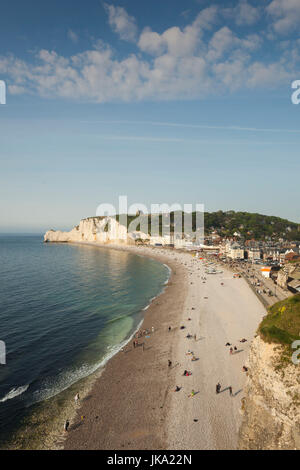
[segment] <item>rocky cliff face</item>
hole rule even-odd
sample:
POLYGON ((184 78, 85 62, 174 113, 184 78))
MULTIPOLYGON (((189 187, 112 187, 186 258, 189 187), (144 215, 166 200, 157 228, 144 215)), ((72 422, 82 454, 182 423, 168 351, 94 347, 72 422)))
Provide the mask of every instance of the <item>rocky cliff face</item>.
POLYGON ((269 450, 282 449, 300 449, 300 365, 289 364, 283 367, 278 367, 281 346, 266 343, 258 336, 254 340, 251 347, 248 364, 248 378, 245 390, 246 395, 242 402, 243 422, 240 430, 239 449, 265 449, 269 450))
POLYGON ((44 236, 44 242, 96 242, 105 244, 109 243, 120 244, 128 244, 132 243, 131 238, 128 236, 126 227, 118 223, 115 219, 108 217, 93 217, 81 220, 79 225, 75 227, 69 232, 56 231, 52 230, 46 232, 44 236))
POLYGON ((288 264, 284 266, 283 266, 278 273, 277 282, 278 285, 283 288, 287 289, 287 286, 288 280, 293 274, 296 270, 299 270, 299 265, 297 264, 288 264))

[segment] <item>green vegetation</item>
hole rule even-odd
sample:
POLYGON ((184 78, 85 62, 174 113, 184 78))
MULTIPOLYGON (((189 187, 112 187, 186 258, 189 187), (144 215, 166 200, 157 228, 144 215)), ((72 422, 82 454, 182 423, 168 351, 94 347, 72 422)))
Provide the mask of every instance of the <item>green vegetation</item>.
POLYGON ((291 346, 293 341, 299 339, 300 325, 300 294, 297 294, 273 305, 268 309, 269 313, 263 320, 260 325, 258 331, 261 336, 265 341, 279 343, 285 346, 291 346))
MULTIPOLYGON (((300 241, 300 225, 296 223, 278 217, 259 214, 255 213, 228 211, 219 211, 211 213, 204 212, 204 220, 205 234, 209 234, 214 230, 221 236, 233 236, 234 232, 239 232, 243 238, 260 240, 271 239, 277 240, 279 238, 290 240, 300 241)), ((147 214, 144 215, 140 214, 140 221, 149 223, 147 233, 151 234, 151 232, 162 234, 162 226, 168 224, 169 216, 163 215, 159 215, 155 222, 155 228, 151 226, 151 216, 147 214)), ((174 212, 170 212, 171 234, 174 227, 174 212)), ((192 225, 194 232, 196 227, 196 213, 192 212, 192 225)), ((127 219, 127 226, 136 218, 136 215, 130 215, 127 219)), ((184 230, 184 214, 181 213, 182 218, 183 232, 184 230)), ((143 222, 137 226, 137 231, 143 226, 143 222)), ((117 215, 115 220, 119 221, 119 215, 117 215)), ((97 217, 101 219, 104 217, 97 217)))
POLYGON ((259 239, 272 238, 279 238, 281 237, 288 240, 300 240, 300 225, 293 222, 273 216, 268 216, 256 213, 240 212, 229 211, 225 212, 221 211, 211 213, 205 212, 205 232, 215 229, 220 235, 226 236, 232 236, 235 231, 237 231, 244 237, 248 239, 251 238, 259 239))

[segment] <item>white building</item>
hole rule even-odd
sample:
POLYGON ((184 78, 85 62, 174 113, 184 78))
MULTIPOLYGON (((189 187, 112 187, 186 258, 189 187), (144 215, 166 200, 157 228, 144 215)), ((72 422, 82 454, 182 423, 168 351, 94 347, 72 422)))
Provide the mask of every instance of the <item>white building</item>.
POLYGON ((261 258, 261 254, 259 249, 251 249, 247 251, 248 255, 248 259, 251 260, 260 260, 261 258))
POLYGON ((233 243, 230 247, 227 253, 226 253, 229 258, 236 260, 240 259, 244 259, 244 249, 240 247, 241 246, 236 243, 233 243))

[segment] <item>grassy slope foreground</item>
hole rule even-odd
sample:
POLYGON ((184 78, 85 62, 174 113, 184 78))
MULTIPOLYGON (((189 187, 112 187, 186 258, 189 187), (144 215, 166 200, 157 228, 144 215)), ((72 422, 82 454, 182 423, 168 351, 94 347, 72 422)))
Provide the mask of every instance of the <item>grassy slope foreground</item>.
POLYGON ((300 339, 300 294, 297 294, 284 300, 276 303, 268 309, 269 314, 265 316, 259 327, 258 331, 261 337, 267 342, 277 343, 283 346, 282 361, 290 363, 291 359, 291 355, 293 352, 291 345, 294 341, 300 339))

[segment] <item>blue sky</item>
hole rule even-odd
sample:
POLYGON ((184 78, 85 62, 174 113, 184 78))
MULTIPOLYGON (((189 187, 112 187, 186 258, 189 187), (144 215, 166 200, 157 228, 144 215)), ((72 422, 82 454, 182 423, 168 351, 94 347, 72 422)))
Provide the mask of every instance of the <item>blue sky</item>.
POLYGON ((226 1, 191 0, 184 2, 175 0, 153 1, 137 0, 101 1, 53 0, 49 2, 12 0, 1 6, 0 29, 0 78, 7 84, 7 105, 0 105, 0 232, 38 232, 50 228, 69 228, 84 217, 94 215, 99 204, 105 202, 116 204, 119 195, 127 194, 129 203, 204 203, 206 210, 244 210, 282 216, 300 222, 298 204, 300 193, 299 179, 300 107, 291 103, 291 82, 300 78, 300 0, 226 1))

